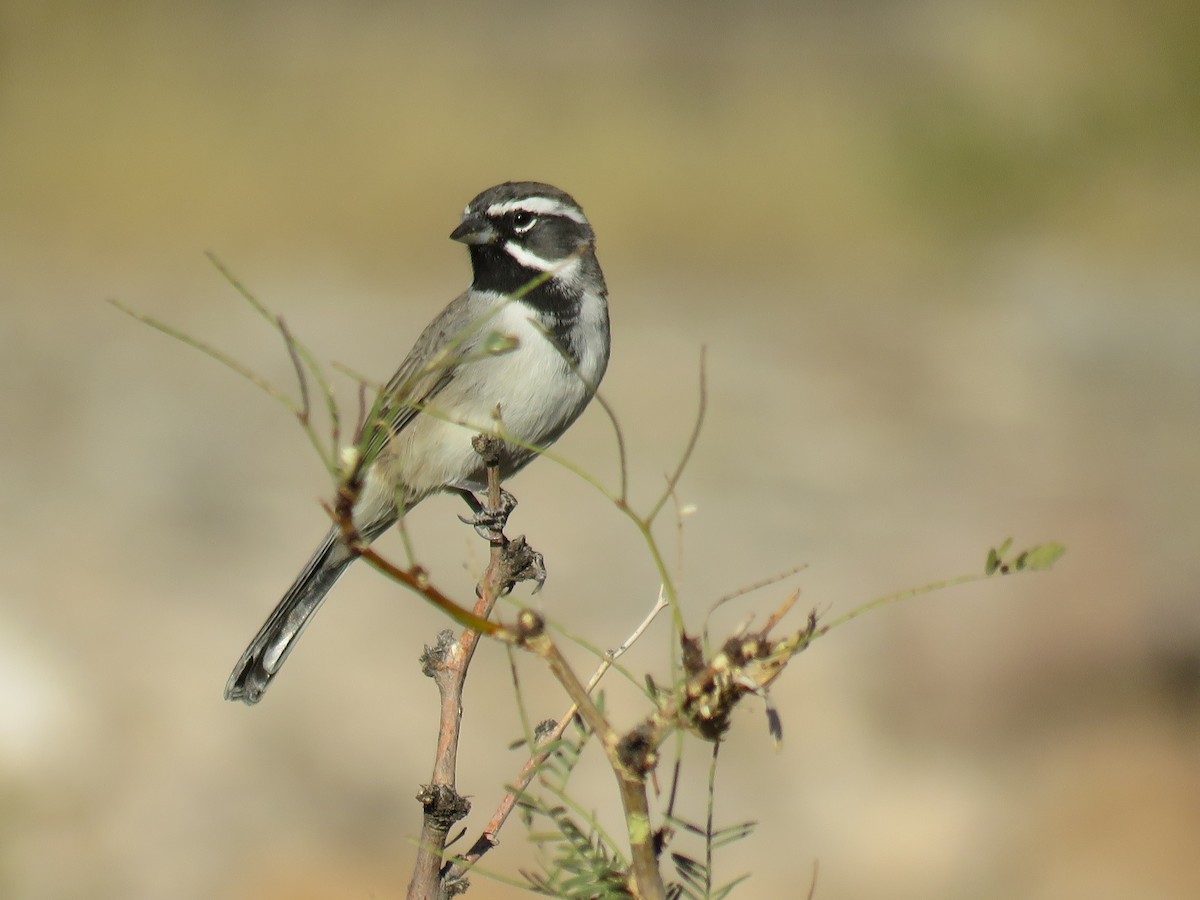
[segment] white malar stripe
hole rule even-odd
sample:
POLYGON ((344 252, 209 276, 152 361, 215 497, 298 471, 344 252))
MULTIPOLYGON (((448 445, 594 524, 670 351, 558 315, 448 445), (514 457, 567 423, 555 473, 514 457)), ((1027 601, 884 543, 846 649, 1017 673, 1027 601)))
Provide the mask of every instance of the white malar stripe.
POLYGON ((515 199, 493 204, 487 208, 487 215, 493 217, 516 211, 522 211, 537 215, 548 215, 565 217, 580 224, 588 224, 587 220, 580 209, 550 198, 542 197, 529 197, 515 199))
POLYGON ((579 274, 582 260, 576 255, 563 260, 553 261, 544 259, 513 241, 507 241, 504 245, 504 249, 520 264, 525 267, 543 272, 551 272, 556 280, 567 282, 572 282, 576 280, 579 274))

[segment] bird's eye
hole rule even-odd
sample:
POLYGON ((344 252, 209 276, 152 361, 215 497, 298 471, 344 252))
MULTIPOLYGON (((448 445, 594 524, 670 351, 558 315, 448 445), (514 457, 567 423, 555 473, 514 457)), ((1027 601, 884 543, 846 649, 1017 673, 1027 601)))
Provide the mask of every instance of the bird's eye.
POLYGON ((511 220, 514 231, 521 233, 526 233, 536 224, 537 220, 536 216, 529 212, 525 211, 517 211, 512 214, 511 220))

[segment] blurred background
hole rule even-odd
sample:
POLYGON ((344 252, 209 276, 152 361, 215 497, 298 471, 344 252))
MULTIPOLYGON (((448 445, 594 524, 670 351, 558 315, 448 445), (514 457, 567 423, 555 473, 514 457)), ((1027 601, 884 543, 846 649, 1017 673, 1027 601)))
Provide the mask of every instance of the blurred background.
MULTIPOLYGON (((415 661, 444 623, 414 598, 367 571, 351 571, 265 701, 253 710, 221 701, 229 668, 323 533, 327 477, 288 413, 233 374, 105 304, 113 296, 220 346, 284 386, 292 373, 280 343, 203 257, 211 250, 324 357, 383 380, 427 320, 469 282, 467 254, 446 238, 472 195, 505 179, 545 179, 575 194, 594 223, 611 292, 615 355, 604 388, 626 431, 633 502, 647 506, 684 445, 696 408, 700 347, 708 351, 709 418, 679 499, 693 505, 678 558, 691 622, 722 594, 804 561, 802 575, 723 607, 713 626, 722 633, 801 586, 801 605, 835 615, 885 593, 981 568, 989 545, 1063 540, 1070 551, 1051 574, 997 580, 889 607, 835 631, 798 658, 774 691, 786 738, 776 753, 756 703, 739 710, 717 781, 717 824, 757 819, 757 835, 717 856, 721 879, 752 872, 739 897, 804 896, 818 863, 817 898, 1188 898, 1200 896, 1200 454, 1200 25, 1190 1, 800 3, 68 3, 0 2, 0 493, 6 513, 0 572, 0 896, 19 898, 344 898, 402 896, 420 820, 413 796, 431 769, 437 697, 415 661)), ((645 546, 600 494, 545 461, 511 485, 522 503, 511 524, 547 555, 551 578, 536 602, 561 625, 603 647, 620 643, 658 590, 645 546)), ((519 722, 505 654, 485 646, 468 681, 460 788, 473 799, 472 840, 520 765, 519 722)), ((409 526, 422 560, 447 591, 467 599, 486 552, 444 497, 414 512, 409 526)), ((558 447, 612 485, 618 471, 610 426, 592 409, 558 447)), ((615 823, 611 776, 592 760, 578 782, 582 802, 615 823)), ((535 717, 560 713, 562 697, 525 659, 520 680, 535 717)), ((518 821, 486 863, 509 877, 532 862, 518 821)), ((627 660, 634 671, 665 675, 666 626, 661 622, 627 660)), ((684 768, 685 815, 701 816, 706 750, 697 747, 684 768)), ((642 713, 632 690, 613 681, 610 702, 619 725, 642 713)), ((516 898, 520 891, 476 875, 472 897, 516 898)), ((660 535, 676 557, 671 521, 660 535)))

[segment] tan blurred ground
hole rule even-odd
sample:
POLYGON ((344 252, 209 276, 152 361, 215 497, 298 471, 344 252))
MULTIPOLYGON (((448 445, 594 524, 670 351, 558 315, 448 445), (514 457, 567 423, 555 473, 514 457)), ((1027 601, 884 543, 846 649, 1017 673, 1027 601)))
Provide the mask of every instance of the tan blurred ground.
MULTIPOLYGON (((467 282, 466 254, 445 238, 472 194, 507 177, 549 180, 575 193, 596 225, 612 293, 615 355, 605 389, 629 434, 635 497, 650 497, 684 441, 694 406, 698 349, 709 346, 709 425, 680 495, 700 509, 687 528, 685 589, 693 612, 729 589, 805 560, 805 601, 836 612, 881 593, 979 567, 989 543, 1062 539, 1071 549, 1053 575, 996 582, 884 610, 818 643, 775 691, 788 739, 774 754, 757 709, 740 714, 718 785, 719 817, 761 821, 759 834, 721 859, 723 877, 754 871, 741 897, 797 897, 819 860, 818 898, 1188 898, 1200 896, 1200 463, 1200 30, 1190 2, 515 4, 100 4, 9 2, 0 6, 0 491, 6 520, 0 566, 0 896, 22 898, 400 897, 419 820, 412 793, 429 772, 434 696, 414 661, 440 620, 366 571, 349 576, 267 700, 252 712, 219 699, 228 668, 322 532, 320 467, 286 414, 225 371, 103 304, 112 295, 213 340, 282 382, 290 371, 278 344, 202 258, 211 248, 327 356, 384 378, 426 320, 467 282)), ((546 609, 602 646, 616 644, 656 593, 652 570, 632 531, 571 475, 543 462, 514 485, 523 504, 514 521, 550 559, 546 609)), ((476 801, 473 836, 520 761, 497 748, 519 734, 504 655, 489 647, 470 686, 461 788, 476 801)), ((447 587, 466 597, 482 550, 439 499, 412 516, 421 556, 447 587)), ((606 424, 593 412, 560 445, 569 456, 611 478, 615 460, 606 424)), ((518 825, 488 862, 508 874, 528 863, 518 825)), ((529 665, 522 667, 538 715, 562 705, 529 665)), ((630 665, 657 668, 665 636, 655 632, 630 665)), ((587 801, 608 810, 609 780, 596 770, 587 801)), ((742 602, 722 625, 781 597, 778 589, 742 602)), ((478 877, 472 898, 518 896, 478 877)))

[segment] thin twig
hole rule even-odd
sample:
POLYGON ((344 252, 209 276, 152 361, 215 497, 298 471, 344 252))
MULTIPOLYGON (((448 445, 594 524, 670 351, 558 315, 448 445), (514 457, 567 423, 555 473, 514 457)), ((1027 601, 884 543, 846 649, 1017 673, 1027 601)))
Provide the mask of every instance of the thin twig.
MULTIPOLYGON (((535 750, 526 763, 497 808, 491 819, 469 851, 455 862, 451 871, 459 877, 476 864, 481 857, 498 844, 498 835, 521 797, 578 713, 578 706, 573 704, 559 719, 553 731, 542 739, 541 744, 545 749, 535 750)), ((621 645, 609 652, 589 678, 586 689, 590 694, 617 660, 638 641, 661 611, 669 605, 661 589, 657 599, 651 610, 621 645)))
POLYGON ((647 523, 653 522, 662 508, 671 497, 679 480, 683 473, 697 444, 706 414, 707 400, 706 351, 702 347, 700 357, 698 409, 691 433, 682 455, 675 469, 667 479, 667 488, 645 517, 647 523))
POLYGON ((684 534, 686 518, 696 511, 696 506, 682 504, 676 491, 672 489, 671 496, 675 513, 676 553, 676 578, 681 584, 684 578, 685 566, 684 548, 685 548, 684 534))
POLYGON ((173 327, 152 316, 137 311, 115 298, 109 298, 108 302, 118 309, 135 319, 159 331, 196 349, 248 380, 268 395, 284 405, 291 412, 299 418, 301 411, 293 399, 283 393, 267 380, 246 366, 211 345, 173 327))
POLYGON ((880 607, 907 600, 920 595, 941 591, 949 588, 987 580, 991 576, 981 573, 964 575, 934 582, 881 597, 860 605, 821 626, 812 637, 816 638, 823 636, 833 629, 880 607))
POLYGON ((802 563, 783 571, 738 588, 716 600, 706 613, 702 631, 703 641, 707 647, 708 641, 709 623, 714 612, 723 605, 741 597, 781 582, 807 569, 808 563, 802 563))
POLYGON ((623 643, 609 652, 606 659, 600 665, 589 681, 588 687, 590 691, 616 659, 628 651, 647 629, 660 612, 669 605, 663 590, 660 585, 660 590, 655 604, 644 619, 623 643))
POLYGON ((275 327, 277 318, 266 307, 223 262, 213 251, 206 251, 205 255, 213 266, 228 283, 269 323, 275 327))
POLYGON ((628 470, 626 446, 623 432, 613 408, 602 394, 598 390, 593 397, 608 417, 613 428, 618 450, 620 489, 618 496, 621 503, 626 503, 628 499, 628 470))
POLYGON ((537 654, 547 665, 560 685, 579 708, 579 714, 591 731, 595 733, 618 783, 630 845, 631 865, 631 886, 635 896, 648 900, 665 900, 665 890, 654 847, 645 777, 646 772, 652 769, 657 746, 644 746, 633 732, 623 736, 606 719, 547 632, 541 617, 527 608, 518 615, 517 630, 522 646, 537 654))
POLYGON ((424 569, 416 565, 403 569, 378 554, 362 537, 353 519, 353 510, 358 501, 365 478, 364 458, 353 450, 348 450, 334 504, 327 503, 322 506, 340 530, 343 543, 375 569, 413 590, 458 623, 469 629, 483 632, 502 641, 513 642, 516 638, 508 629, 460 606, 433 585, 424 569))
POLYGON ((358 402, 358 409, 353 433, 356 441, 362 435, 366 420, 367 412, 366 393, 367 387, 366 383, 360 381, 358 384, 357 396, 358 402))
POLYGON ((412 589, 455 621, 469 630, 485 633, 492 637, 512 642, 513 638, 510 632, 501 625, 480 616, 477 611, 469 611, 457 605, 430 582, 424 570, 418 567, 403 569, 386 560, 370 547, 355 547, 355 552, 370 565, 380 572, 412 589))
MULTIPOLYGON (((449 795, 457 798, 456 783, 457 758, 461 732, 462 695, 467 673, 481 634, 499 629, 488 617, 502 590, 505 576, 500 571, 503 567, 504 539, 492 540, 490 564, 480 583, 480 595, 471 615, 492 628, 467 628, 432 673, 439 690, 441 709, 437 747, 431 783, 435 796, 449 795)), ((449 864, 443 865, 448 827, 442 818, 432 813, 427 804, 408 894, 409 900, 420 900, 441 896, 450 871, 449 864)), ((498 457, 487 461, 489 509, 499 509, 501 502, 498 457)))
MULTIPOLYGON (((298 353, 296 343, 282 316, 278 316, 275 321, 284 339, 287 350, 295 372, 301 396, 301 411, 297 414, 302 424, 308 425, 310 421, 311 410, 308 383, 302 362, 298 353)), ((333 446, 337 447, 336 432, 335 432, 333 446)))
MULTIPOLYGON (((330 418, 332 438, 330 451, 327 455, 318 448, 321 458, 332 472, 337 451, 339 431, 339 414, 333 387, 326 377, 320 364, 306 345, 296 339, 288 330, 281 316, 272 313, 266 306, 212 251, 207 251, 206 255, 210 262, 243 299, 274 328, 279 331, 297 368, 301 391, 304 395, 303 404, 304 414, 300 419, 307 431, 309 406, 307 383, 296 357, 301 359, 319 386, 326 401, 327 410, 330 418)), ((312 438, 316 447, 317 443, 314 430, 312 438)))

